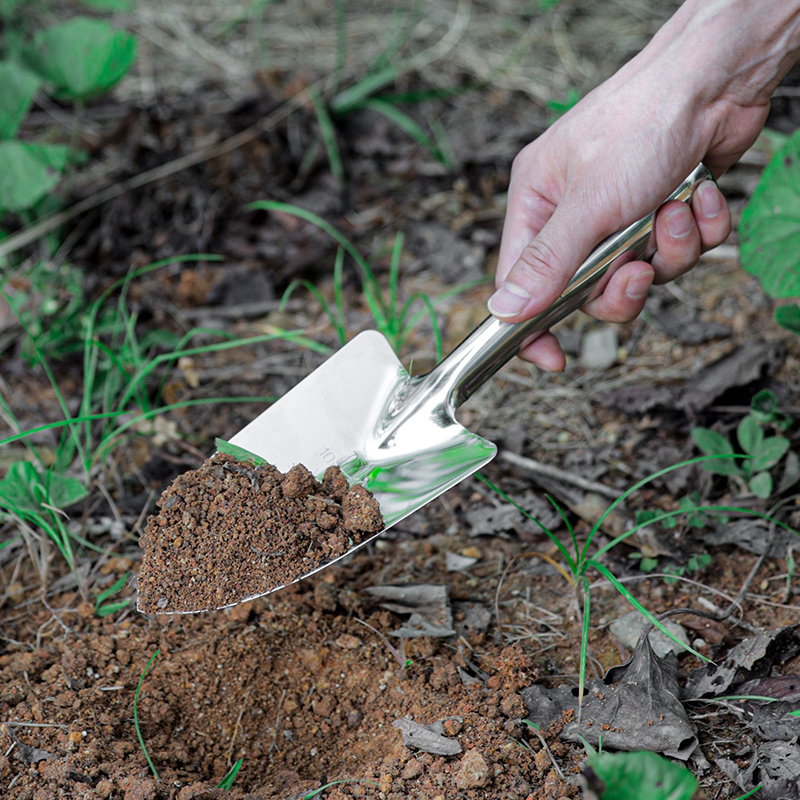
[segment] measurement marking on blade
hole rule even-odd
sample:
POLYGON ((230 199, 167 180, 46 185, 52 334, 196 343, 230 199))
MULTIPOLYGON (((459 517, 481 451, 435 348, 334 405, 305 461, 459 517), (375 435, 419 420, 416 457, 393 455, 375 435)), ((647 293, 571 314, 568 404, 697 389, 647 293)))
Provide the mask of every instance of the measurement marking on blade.
POLYGON ((329 464, 333 464, 337 459, 335 453, 328 448, 324 448, 319 455, 321 456, 322 460, 329 464))

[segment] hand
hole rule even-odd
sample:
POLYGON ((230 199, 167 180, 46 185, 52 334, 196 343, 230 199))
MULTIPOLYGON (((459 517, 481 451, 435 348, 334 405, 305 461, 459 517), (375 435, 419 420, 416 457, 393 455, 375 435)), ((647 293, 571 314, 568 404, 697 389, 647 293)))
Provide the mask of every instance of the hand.
MULTIPOLYGON (((765 122, 775 75, 762 82, 764 90, 755 92, 751 74, 717 61, 712 46, 720 31, 679 18, 683 14, 700 14, 689 1, 637 57, 586 97, 518 155, 513 165, 497 273, 497 290, 488 303, 491 313, 505 321, 518 322, 534 317, 557 299, 582 261, 602 239, 655 209, 702 160, 717 178, 753 144, 765 122)), ((689 206, 674 200, 659 209, 655 222, 657 251, 650 264, 639 260, 622 266, 611 278, 602 294, 583 309, 599 320, 629 322, 641 312, 651 283, 666 283, 694 266, 701 252, 721 244, 731 231, 731 218, 725 200, 712 181, 699 185, 689 206)), ((519 354, 547 370, 563 370, 566 360, 555 337, 546 332, 519 354)))

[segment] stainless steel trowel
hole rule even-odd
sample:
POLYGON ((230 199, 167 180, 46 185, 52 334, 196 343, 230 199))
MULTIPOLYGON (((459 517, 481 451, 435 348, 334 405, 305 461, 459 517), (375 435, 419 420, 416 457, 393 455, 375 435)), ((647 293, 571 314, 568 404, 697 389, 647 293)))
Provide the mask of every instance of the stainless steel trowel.
MULTIPOLYGON (((410 377, 383 335, 373 330, 361 333, 229 441, 261 457, 284 472, 301 463, 318 477, 331 465, 338 465, 350 482, 363 484, 377 499, 388 529, 492 460, 498 449, 493 443, 469 431, 455 420, 455 410, 527 343, 601 292, 613 271, 630 260, 652 257, 654 212, 602 242, 578 269, 562 296, 544 312, 525 323, 509 324, 489 316, 431 372, 420 377, 410 377)), ((700 164, 668 198, 689 202, 696 185, 712 175, 700 164)), ((306 577, 341 559, 334 559, 299 577, 306 577)), ((380 532, 357 546, 373 541, 380 532)))

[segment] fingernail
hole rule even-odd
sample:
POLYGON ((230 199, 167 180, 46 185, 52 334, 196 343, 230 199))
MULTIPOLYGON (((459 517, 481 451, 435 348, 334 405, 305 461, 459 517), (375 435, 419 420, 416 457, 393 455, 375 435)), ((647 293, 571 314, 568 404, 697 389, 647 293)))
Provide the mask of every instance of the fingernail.
POLYGON ((693 219, 691 210, 686 205, 682 205, 669 213, 666 219, 666 224, 669 234, 674 238, 682 238, 686 236, 691 232, 693 224, 693 219))
POLYGON ((640 300, 647 296, 649 290, 652 284, 654 275, 651 273, 646 272, 635 275, 627 281, 625 291, 626 295, 631 299, 636 300, 640 300))
POLYGON ((715 185, 709 181, 705 181, 697 189, 699 199, 700 209, 704 217, 709 218, 713 218, 719 215, 722 211, 722 200, 719 191, 715 185))
POLYGON ((508 282, 504 282, 489 299, 488 304, 489 311, 495 316, 500 317, 508 317, 517 315, 527 306, 530 296, 524 289, 513 283, 508 282))

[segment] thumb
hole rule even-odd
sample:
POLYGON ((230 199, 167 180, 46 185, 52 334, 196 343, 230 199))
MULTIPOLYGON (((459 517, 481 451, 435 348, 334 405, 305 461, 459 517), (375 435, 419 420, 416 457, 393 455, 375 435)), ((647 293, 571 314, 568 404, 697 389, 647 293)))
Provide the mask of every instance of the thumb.
POLYGON ((598 227, 599 216, 573 202, 565 195, 539 233, 524 247, 502 283, 488 301, 489 312, 503 321, 519 322, 532 318, 548 308, 563 292, 579 266, 595 245, 608 234, 598 227))

